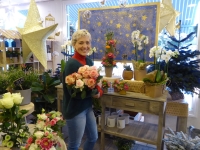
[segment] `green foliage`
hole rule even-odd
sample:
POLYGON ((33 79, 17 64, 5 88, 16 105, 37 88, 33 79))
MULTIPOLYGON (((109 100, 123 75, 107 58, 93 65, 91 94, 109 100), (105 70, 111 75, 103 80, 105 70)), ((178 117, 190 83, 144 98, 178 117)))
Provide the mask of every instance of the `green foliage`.
POLYGON ((93 109, 96 111, 100 111, 101 113, 101 108, 102 108, 100 103, 100 99, 98 98, 93 98, 92 101, 93 105, 93 109))
POLYGON ((62 59, 61 62, 61 73, 63 73, 65 68, 66 62, 66 61, 62 59))
POLYGON ((132 147, 135 143, 135 141, 126 139, 124 138, 119 137, 115 137, 114 141, 112 142, 117 146, 118 150, 131 150, 132 147))
MULTIPOLYGON (((168 75, 170 79, 168 84, 167 84, 170 90, 170 94, 177 92, 180 93, 183 91, 187 93, 195 93, 195 88, 200 88, 200 72, 199 67, 200 58, 199 60, 200 51, 198 50, 193 50, 189 47, 193 44, 187 42, 187 41, 192 39, 196 36, 196 32, 191 32, 191 33, 187 35, 188 36, 182 39, 178 38, 172 37, 168 37, 171 39, 170 40, 166 46, 169 49, 178 49, 178 50, 180 54, 177 58, 173 58, 171 59, 169 64, 168 75)), ((179 33, 180 35, 180 31, 179 29, 179 33)))
POLYGON ((33 95, 34 94, 35 94, 35 98, 40 97, 41 99, 41 101, 49 103, 53 103, 55 100, 56 94, 56 90, 55 86, 60 84, 60 80, 58 80, 49 76, 50 75, 46 72, 44 73, 43 74, 41 78, 42 79, 37 82, 33 82, 31 87, 33 95))
POLYGON ((25 90, 31 88, 32 83, 35 82, 39 81, 39 77, 38 73, 33 70, 32 69, 31 67, 28 71, 24 71, 21 69, 12 68, 7 72, 8 76, 9 88, 15 90, 25 90), (21 78, 22 78, 23 78, 23 82, 20 83, 22 84, 14 84, 15 81, 21 78))
POLYGON ((7 72, 0 72, 0 95, 6 93, 7 91, 7 89, 9 85, 7 72))
POLYGON ((124 65, 124 70, 128 71, 132 71, 131 67, 129 66, 131 65, 124 65))

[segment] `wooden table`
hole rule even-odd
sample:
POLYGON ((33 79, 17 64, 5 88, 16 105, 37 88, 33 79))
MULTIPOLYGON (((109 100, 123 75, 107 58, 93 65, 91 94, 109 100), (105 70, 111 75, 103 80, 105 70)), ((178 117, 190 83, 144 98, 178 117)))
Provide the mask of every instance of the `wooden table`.
POLYGON ((61 102, 63 99, 63 87, 62 83, 59 85, 55 86, 57 89, 57 109, 60 113, 62 109, 61 106, 61 102))
POLYGON ((104 94, 101 98, 102 108, 102 115, 104 115, 100 118, 103 118, 101 122, 101 150, 105 150, 105 133, 108 134, 128 139, 133 140, 140 141, 145 143, 152 144, 157 146, 157 150, 161 150, 161 147, 164 129, 165 123, 164 124, 165 114, 165 109, 167 97, 167 92, 162 95, 164 96, 157 98, 151 98, 140 93, 127 92, 127 95, 120 95, 117 93, 108 93, 104 94), (155 124, 151 124, 143 122, 133 121, 129 124, 123 129, 119 129, 115 127, 112 128, 105 126, 105 108, 107 107, 112 108, 116 108, 129 111, 140 112, 149 114, 153 114, 158 116, 158 122, 155 124))

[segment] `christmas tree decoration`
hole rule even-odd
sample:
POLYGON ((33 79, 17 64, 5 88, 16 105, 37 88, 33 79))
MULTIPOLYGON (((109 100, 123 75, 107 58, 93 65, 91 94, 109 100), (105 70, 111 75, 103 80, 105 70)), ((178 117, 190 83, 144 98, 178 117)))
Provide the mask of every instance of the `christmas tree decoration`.
POLYGON ((200 60, 199 58, 200 54, 200 51, 198 50, 191 49, 192 44, 190 43, 192 42, 188 42, 188 39, 194 38, 196 36, 196 32, 192 32, 188 34, 185 38, 181 38, 181 26, 179 29, 179 33, 178 38, 177 38, 173 36, 169 36, 170 40, 165 47, 166 49, 177 50, 178 50, 179 54, 177 58, 173 58, 170 60, 168 72, 169 82, 167 85, 169 89, 169 92, 173 100, 183 99, 184 97, 183 93, 182 92, 189 94, 197 93, 195 91, 196 88, 200 88, 200 72, 199 68, 200 68, 199 64, 200 60))
POLYGON ((178 17, 180 13, 173 8, 172 1, 170 0, 162 0, 161 6, 160 9, 160 24, 159 31, 160 33, 163 28, 167 28, 166 29, 172 37, 175 33, 176 27, 176 17, 178 17))
POLYGON ((20 33, 22 37, 23 58, 24 62, 26 62, 33 53, 35 56, 44 67, 45 68, 47 68, 47 61, 46 44, 46 40, 50 34, 54 31, 58 24, 53 25, 45 28, 43 28, 39 12, 36 4, 34 0, 31 0, 30 5, 30 7, 28 11, 28 15, 25 23, 24 28, 17 28, 20 33))

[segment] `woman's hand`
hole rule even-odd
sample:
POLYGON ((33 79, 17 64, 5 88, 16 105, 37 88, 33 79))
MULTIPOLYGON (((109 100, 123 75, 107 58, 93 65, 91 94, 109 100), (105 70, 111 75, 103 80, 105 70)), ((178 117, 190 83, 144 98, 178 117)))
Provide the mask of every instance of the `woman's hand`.
POLYGON ((100 92, 98 92, 98 93, 92 96, 94 98, 100 98, 100 92))

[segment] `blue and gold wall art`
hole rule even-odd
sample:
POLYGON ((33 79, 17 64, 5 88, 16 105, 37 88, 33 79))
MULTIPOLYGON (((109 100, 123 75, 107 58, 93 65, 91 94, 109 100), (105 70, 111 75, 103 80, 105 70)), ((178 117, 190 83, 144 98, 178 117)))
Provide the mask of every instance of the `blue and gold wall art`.
POLYGON ((122 60, 122 55, 124 54, 128 55, 128 60, 134 59, 134 46, 132 42, 131 36, 132 32, 136 30, 140 30, 141 34, 143 34, 149 37, 149 43, 146 48, 147 52, 146 53, 146 61, 153 61, 149 57, 149 49, 157 44, 159 28, 158 26, 159 24, 159 19, 160 3, 145 3, 147 4, 133 5, 129 5, 124 8, 117 7, 110 7, 90 9, 84 9, 79 10, 79 29, 87 29, 91 33, 92 37, 92 47, 96 47, 98 52, 94 54, 95 60, 100 60, 105 54, 105 35, 107 31, 114 31, 114 37, 117 41, 116 48, 116 60, 122 60), (84 12, 87 10, 91 11, 91 16, 87 17, 84 17, 84 12))

